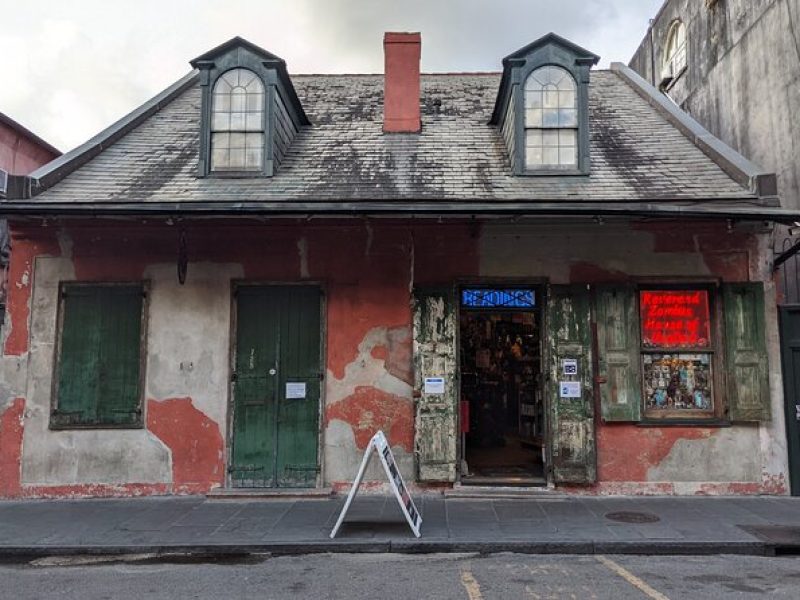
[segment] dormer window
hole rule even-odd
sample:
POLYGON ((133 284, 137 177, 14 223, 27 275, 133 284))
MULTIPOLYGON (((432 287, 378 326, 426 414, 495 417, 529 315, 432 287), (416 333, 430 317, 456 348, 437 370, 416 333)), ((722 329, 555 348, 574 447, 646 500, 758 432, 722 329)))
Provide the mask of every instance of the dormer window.
POLYGON ((598 56, 556 35, 551 33, 503 59, 504 68, 499 90, 490 124, 497 125, 507 150, 512 174, 524 176, 553 176, 588 175, 590 167, 589 141, 588 94, 591 67, 599 61, 598 56))
POLYGON ((294 139, 303 127, 310 125, 287 71, 285 61, 242 38, 236 37, 191 61, 192 66, 198 69, 202 95, 198 169, 198 177, 269 177, 274 175, 287 157, 294 139))
POLYGON ((570 73, 562 68, 554 66, 545 66, 535 70, 527 77, 524 90, 525 100, 525 156, 527 169, 552 168, 576 168, 578 153, 578 114, 577 87, 574 79, 570 73))
POLYGON ((239 68, 228 71, 219 77, 213 88, 212 97, 211 141, 211 171, 261 171, 263 166, 264 136, 264 86, 257 74, 247 69, 239 68))

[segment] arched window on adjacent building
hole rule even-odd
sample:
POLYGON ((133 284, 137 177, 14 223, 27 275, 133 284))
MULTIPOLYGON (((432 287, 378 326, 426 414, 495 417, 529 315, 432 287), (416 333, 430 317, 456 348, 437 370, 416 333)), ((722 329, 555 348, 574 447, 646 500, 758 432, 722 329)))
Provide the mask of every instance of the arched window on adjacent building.
POLYGON ((247 69, 237 68, 226 72, 219 77, 213 87, 211 114, 211 171, 222 172, 235 172, 260 171, 263 167, 265 119, 264 85, 260 78, 253 72, 247 69))
POLYGON ((544 66, 533 71, 527 78, 525 84, 525 164, 527 170, 576 169, 578 162, 578 131, 579 123, 577 89, 576 81, 566 69, 554 66, 544 66))
POLYGON ((667 35, 666 50, 664 56, 664 64, 662 72, 661 83, 662 89, 667 87, 684 72, 687 66, 687 41, 686 28, 683 22, 679 20, 675 20, 671 25, 667 35))

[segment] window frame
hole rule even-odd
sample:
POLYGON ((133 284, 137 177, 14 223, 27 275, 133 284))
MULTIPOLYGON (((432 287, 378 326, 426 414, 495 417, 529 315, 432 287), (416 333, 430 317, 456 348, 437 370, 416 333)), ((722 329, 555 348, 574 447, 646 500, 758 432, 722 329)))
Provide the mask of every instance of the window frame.
POLYGON ((535 54, 525 61, 524 65, 516 72, 515 85, 511 96, 515 105, 515 143, 517 150, 517 164, 512 166, 515 175, 538 177, 547 176, 585 176, 590 174, 588 95, 590 63, 573 57, 568 58, 558 53, 548 52, 542 55, 535 54), (531 74, 541 68, 549 66, 561 68, 571 75, 576 85, 577 117, 576 138, 576 164, 570 167, 557 167, 527 168, 525 112, 525 84, 531 74))
POLYGON ((269 128, 270 119, 268 111, 270 104, 269 99, 271 95, 266 81, 257 71, 245 65, 234 65, 227 69, 219 72, 214 78, 210 85, 208 106, 207 133, 207 167, 209 176, 240 178, 264 175, 268 158, 269 139, 270 135, 269 128), (257 133, 240 130, 215 131, 213 124, 215 90, 221 79, 227 74, 236 70, 242 70, 249 71, 260 82, 262 91, 261 120, 261 128, 259 132, 263 136, 262 141, 261 164, 257 169, 243 169, 239 170, 231 169, 215 169, 213 163, 213 138, 215 133, 225 133, 229 134, 236 133, 257 133))
MULTIPOLYGON (((579 166, 580 152, 580 108, 578 82, 570 71, 559 65, 542 65, 530 71, 521 83, 523 94, 522 116, 524 135, 524 167, 526 171, 535 172, 548 171, 567 172, 576 170, 579 166), (527 121, 527 114, 528 110, 527 103, 529 93, 536 93, 528 89, 528 83, 537 73, 546 69, 555 69, 562 72, 571 79, 573 86, 574 105, 568 109, 575 111, 575 121, 573 126, 546 126, 543 119, 540 125, 529 125, 527 121), (556 132, 559 138, 562 131, 574 132, 574 144, 575 158, 574 162, 563 165, 543 162, 540 166, 528 164, 528 131, 540 131, 543 139, 545 131, 556 132)), ((543 85, 540 94, 544 94, 548 91, 543 85)), ((558 87, 555 92, 559 97, 562 92, 558 87)), ((559 105, 554 109, 559 111, 563 108, 559 105)), ((559 144, 556 149, 560 152, 561 148, 559 144)), ((543 103, 541 110, 544 112, 545 108, 543 103)), ((542 150, 548 146, 541 145, 542 150)))
POLYGON ((635 286, 636 298, 636 316, 639 321, 638 359, 640 372, 641 416, 640 425, 720 425, 727 413, 724 370, 725 364, 724 329, 724 317, 721 296, 717 284, 691 281, 662 283, 656 282, 639 283, 635 286), (707 293, 709 308, 709 319, 710 343, 708 348, 691 348, 676 346, 644 347, 644 335, 641 317, 641 295, 642 291, 682 291, 686 292, 703 291, 707 293), (646 399, 644 357, 655 354, 710 354, 711 380, 710 378, 712 409, 677 409, 669 410, 648 408, 646 399))
POLYGON ((688 58, 689 46, 688 31, 684 22, 681 19, 677 18, 671 22, 667 32, 661 69, 662 89, 667 90, 671 88, 677 81, 688 69, 688 58), (676 39, 682 29, 684 39, 682 45, 678 46, 676 39), (676 67, 676 58, 682 51, 683 57, 681 64, 676 67), (670 52, 674 40, 675 42, 675 50, 671 55, 670 52), (668 67, 672 68, 670 74, 666 75, 668 67))
POLYGON ((150 288, 149 280, 139 281, 60 281, 58 287, 58 297, 55 335, 52 364, 50 413, 47 427, 51 430, 137 429, 143 429, 145 425, 145 389, 146 381, 148 320, 150 288), (140 320, 138 392, 134 411, 138 413, 136 421, 131 423, 90 423, 68 424, 54 422, 54 416, 58 414, 59 373, 62 360, 63 328, 66 311, 65 307, 66 291, 70 288, 86 288, 89 287, 136 287, 140 289, 142 296, 140 320))

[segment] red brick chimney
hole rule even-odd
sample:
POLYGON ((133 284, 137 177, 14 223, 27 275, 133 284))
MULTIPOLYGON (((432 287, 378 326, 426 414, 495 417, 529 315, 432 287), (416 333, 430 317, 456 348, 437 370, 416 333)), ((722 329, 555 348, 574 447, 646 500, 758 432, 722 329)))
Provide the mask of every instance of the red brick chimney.
POLYGON ((385 68, 384 119, 383 131, 387 133, 417 133, 421 131, 420 108, 420 72, 421 38, 420 33, 408 33, 386 32, 384 38, 385 68))

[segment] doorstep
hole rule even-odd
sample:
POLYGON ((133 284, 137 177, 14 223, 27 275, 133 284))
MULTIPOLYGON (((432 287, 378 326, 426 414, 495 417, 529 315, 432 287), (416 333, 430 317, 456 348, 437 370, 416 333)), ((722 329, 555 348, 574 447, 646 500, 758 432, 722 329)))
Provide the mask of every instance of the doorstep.
POLYGON ((325 488, 217 488, 209 492, 206 496, 210 500, 221 499, 245 499, 249 500, 264 499, 285 499, 324 498, 333 497, 333 488, 327 487, 325 488))
POLYGON ((490 485, 467 485, 460 483, 455 483, 453 488, 444 490, 443 494, 446 498, 499 499, 511 498, 516 499, 567 499, 571 495, 556 491, 552 488, 541 486, 524 487, 520 486, 490 485))

